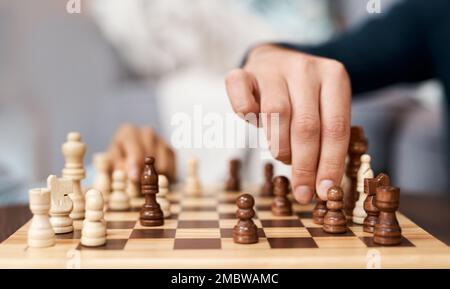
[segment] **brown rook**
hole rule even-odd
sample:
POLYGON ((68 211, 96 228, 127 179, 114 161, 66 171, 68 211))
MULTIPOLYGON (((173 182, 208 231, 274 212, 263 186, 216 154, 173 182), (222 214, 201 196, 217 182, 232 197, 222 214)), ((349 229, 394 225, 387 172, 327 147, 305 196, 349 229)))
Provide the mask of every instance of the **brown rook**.
POLYGON ((399 207, 399 203, 400 189, 396 187, 390 186, 382 186, 377 188, 376 193, 376 199, 375 206, 379 209, 380 213, 375 227, 373 241, 378 244, 383 245, 397 245, 401 243, 401 229, 397 220, 396 215, 396 211, 399 207))

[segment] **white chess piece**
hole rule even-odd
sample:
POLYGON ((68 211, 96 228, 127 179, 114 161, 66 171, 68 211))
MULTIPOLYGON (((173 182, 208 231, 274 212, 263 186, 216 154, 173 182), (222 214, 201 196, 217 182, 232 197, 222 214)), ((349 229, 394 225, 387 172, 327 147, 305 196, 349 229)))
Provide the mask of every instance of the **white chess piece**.
POLYGON ((28 230, 28 246, 34 248, 40 248, 53 246, 55 243, 55 235, 50 222, 49 217, 49 210, 51 205, 50 194, 50 190, 47 188, 39 188, 35 189, 31 189, 29 192, 29 203, 30 209, 33 214, 33 217, 30 226, 28 230))
POLYGON ((73 188, 73 184, 71 180, 62 178, 60 179, 53 175, 50 175, 47 179, 47 186, 50 191, 51 195, 50 221, 54 230, 55 234, 60 234, 69 233, 73 231, 73 222, 69 215, 73 209, 73 205, 72 201, 69 196, 73 188))
POLYGON ((127 195, 132 199, 137 198, 140 196, 140 191, 137 183, 130 179, 130 178, 127 180, 126 191, 127 195))
POLYGON ((93 163, 95 170, 95 174, 92 188, 99 190, 103 194, 104 200, 110 195, 111 189, 111 180, 110 175, 111 163, 109 158, 106 153, 96 153, 93 157, 93 163))
POLYGON ((169 183, 167 177, 164 175, 159 175, 158 178, 158 189, 159 191, 157 195, 157 201, 160 206, 161 209, 165 218, 169 218, 171 215, 171 205, 168 199, 167 200, 167 196, 169 192, 169 183))
POLYGON ((112 192, 109 199, 109 208, 113 210, 126 210, 130 208, 130 201, 129 197, 126 192, 126 175, 124 171, 120 170, 115 170, 113 173, 112 192))
POLYGON ((355 203, 355 207, 353 211, 353 217, 352 219, 354 223, 359 224, 363 224, 364 220, 367 215, 364 209, 364 202, 367 195, 365 194, 364 189, 364 179, 369 178, 374 178, 374 174, 372 170, 370 165, 371 159, 370 155, 366 154, 361 156, 361 165, 358 171, 357 176, 357 191, 359 194, 359 200, 355 203))
POLYGON ((85 219, 83 222, 83 226, 81 234, 81 243, 83 246, 92 247, 101 246, 106 243, 106 224, 104 218, 104 200, 101 192, 95 189, 90 189, 86 194, 86 211, 85 219))
POLYGON ((196 159, 192 158, 188 161, 188 172, 185 188, 186 193, 191 196, 196 196, 200 195, 201 191, 201 186, 200 182, 198 178, 198 163, 196 159))
POLYGON ((81 180, 85 178, 85 170, 83 166, 83 160, 86 150, 86 145, 81 142, 81 135, 77 132, 72 132, 67 135, 67 142, 62 145, 62 150, 65 160, 65 166, 62 173, 63 177, 66 178, 71 179, 73 183, 73 192, 69 195, 73 202, 73 208, 70 217, 75 220, 82 219, 84 218, 84 212, 85 208, 84 195, 81 188, 81 180))

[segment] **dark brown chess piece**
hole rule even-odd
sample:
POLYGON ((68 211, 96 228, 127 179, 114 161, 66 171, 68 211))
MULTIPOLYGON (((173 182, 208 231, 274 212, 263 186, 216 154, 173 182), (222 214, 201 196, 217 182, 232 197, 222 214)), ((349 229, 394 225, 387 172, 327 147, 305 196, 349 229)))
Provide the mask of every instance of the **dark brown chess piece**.
POLYGON ((273 196, 273 189, 274 189, 272 180, 274 175, 274 171, 273 164, 269 163, 266 163, 264 167, 264 183, 261 189, 261 195, 264 196, 273 196))
POLYGON ((400 189, 396 187, 390 186, 379 186, 376 191, 376 198, 375 205, 380 211, 379 217, 375 227, 373 241, 378 244, 383 245, 389 246, 393 245, 397 245, 401 243, 401 229, 397 220, 396 216, 396 212, 399 206, 400 189))
POLYGON ((319 196, 316 193, 315 195, 316 204, 315 206, 312 213, 313 217, 313 222, 316 224, 323 225, 324 219, 324 217, 327 211, 326 202, 326 201, 321 200, 319 196))
POLYGON ((147 156, 145 159, 145 164, 143 172, 141 176, 141 191, 145 198, 145 202, 141 209, 140 214, 140 222, 142 226, 146 226, 150 227, 155 226, 159 226, 164 224, 164 218, 163 213, 159 205, 156 200, 156 195, 158 192, 158 175, 154 167, 155 159, 147 156))
POLYGON ((271 208, 273 215, 278 216, 288 216, 292 215, 292 205, 291 201, 287 197, 289 193, 290 189, 290 184, 288 179, 284 176, 278 176, 273 179, 274 188, 274 192, 275 196, 272 203, 271 208))
POLYGON ((344 200, 344 209, 345 213, 348 217, 352 216, 355 203, 359 199, 359 194, 356 189, 357 181, 357 175, 359 168, 361 164, 361 156, 367 152, 368 143, 365 137, 363 128, 358 126, 352 126, 348 151, 349 158, 349 162, 346 174, 350 178, 351 186, 351 193, 346 195, 346 197, 344 200))
POLYGON ((364 219, 363 228, 363 232, 373 233, 379 214, 379 210, 375 205, 376 195, 376 191, 377 187, 382 186, 386 186, 390 184, 389 177, 385 174, 379 173, 376 178, 364 179, 364 189, 367 196, 364 203, 364 209, 367 214, 366 218, 364 219))
POLYGON ((237 198, 236 203, 238 207, 236 214, 236 216, 239 220, 233 229, 233 239, 235 243, 244 244, 250 244, 257 243, 258 239, 257 228, 252 219, 256 213, 253 208, 254 204, 254 198, 249 194, 243 194, 237 198))
POLYGON ((229 166, 229 177, 225 185, 225 190, 228 191, 235 191, 235 192, 240 190, 240 180, 239 173, 240 167, 241 165, 239 160, 238 159, 234 159, 230 161, 229 166))
POLYGON ((328 210, 324 218, 323 230, 328 233, 336 234, 343 233, 347 232, 347 220, 345 215, 343 212, 343 200, 344 194, 341 188, 337 186, 333 186, 328 190, 327 195, 327 201, 326 205, 328 210))

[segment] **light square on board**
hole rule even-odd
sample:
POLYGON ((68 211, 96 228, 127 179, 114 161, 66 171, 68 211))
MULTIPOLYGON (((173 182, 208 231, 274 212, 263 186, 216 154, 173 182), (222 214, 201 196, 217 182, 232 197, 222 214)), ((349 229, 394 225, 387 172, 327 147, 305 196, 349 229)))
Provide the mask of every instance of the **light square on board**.
POLYGON ((162 238, 158 239, 154 239, 150 240, 146 239, 129 239, 124 249, 126 251, 151 251, 172 250, 174 245, 174 239, 172 238, 162 238))
POLYGON ((342 237, 315 237, 313 238, 316 243, 319 247, 320 248, 365 248, 367 247, 361 239, 355 236, 354 237, 344 236, 342 237))
POLYGON ((217 199, 215 198, 210 198, 204 197, 206 198, 190 198, 182 199, 181 202, 182 207, 193 206, 217 206, 217 199))
POLYGON ((175 238, 195 238, 193 239, 202 238, 220 238, 220 229, 218 228, 203 228, 185 229, 177 228, 175 238))
POLYGON ((139 212, 106 212, 105 216, 105 220, 108 221, 134 221, 139 220, 139 212))
POLYGON ((218 220, 219 216, 217 212, 215 211, 183 211, 178 215, 178 220, 218 220))
POLYGON ((297 219, 299 218, 295 215, 289 216, 274 216, 271 211, 257 211, 257 215, 259 219, 263 220, 267 220, 284 219, 297 219))
POLYGON ((268 238, 290 238, 307 237, 311 237, 310 233, 308 231, 305 227, 275 227, 269 228, 271 227, 265 227, 264 230, 265 233, 268 238))

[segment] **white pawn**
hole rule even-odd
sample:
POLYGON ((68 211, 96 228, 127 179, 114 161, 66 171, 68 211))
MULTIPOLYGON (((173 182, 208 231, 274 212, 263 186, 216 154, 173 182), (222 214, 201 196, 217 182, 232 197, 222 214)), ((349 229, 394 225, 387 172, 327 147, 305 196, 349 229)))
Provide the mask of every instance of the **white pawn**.
POLYGON ((93 159, 93 163, 95 170, 95 174, 92 188, 99 190, 103 195, 104 199, 107 199, 111 191, 111 180, 110 175, 111 163, 109 158, 106 153, 95 153, 93 159))
POLYGON ((199 196, 201 192, 201 184, 198 178, 198 163, 196 159, 192 158, 188 160, 188 166, 187 179, 186 183, 185 188, 186 193, 191 196, 199 196))
POLYGON ((157 201, 160 206, 162 211, 165 218, 167 218, 171 216, 171 206, 169 201, 167 198, 167 196, 169 192, 169 183, 167 177, 164 175, 159 175, 158 178, 158 189, 159 191, 157 195, 157 201))
POLYGON ((363 224, 364 220, 367 215, 364 209, 364 202, 367 196, 364 191, 364 179, 369 178, 374 178, 374 174, 372 170, 370 165, 371 159, 370 155, 366 154, 361 156, 361 165, 358 171, 357 176, 357 191, 359 194, 359 200, 355 203, 355 207, 353 211, 353 217, 352 219, 354 223, 359 224, 363 224))
POLYGON ((77 132, 70 132, 67 136, 67 140, 62 146, 62 150, 64 157, 65 161, 65 165, 62 174, 64 178, 72 179, 73 183, 73 192, 69 195, 73 202, 73 208, 70 217, 75 220, 82 219, 84 218, 84 212, 85 208, 84 195, 81 188, 81 180, 85 178, 85 170, 83 165, 83 161, 86 150, 86 145, 81 142, 81 135, 77 132))
POLYGON ((90 189, 86 194, 86 202, 85 219, 83 222, 83 226, 81 234, 81 245, 89 247, 95 247, 104 245, 106 242, 106 224, 104 220, 104 200, 101 192, 94 189, 90 189))
POLYGON ((50 175, 47 179, 47 186, 51 193, 51 199, 50 220, 55 234, 60 234, 69 233, 74 230, 73 226, 73 222, 69 215, 73 209, 73 205, 72 201, 69 196, 73 188, 73 184, 71 180, 67 179, 58 179, 55 175, 50 175))
POLYGON ((128 210, 130 207, 130 201, 129 197, 126 192, 126 175, 124 171, 120 170, 115 170, 113 174, 112 191, 109 200, 109 208, 112 210, 128 210))
POLYGON ((138 198, 140 195, 140 191, 137 183, 130 179, 128 179, 127 182, 126 192, 129 197, 133 199, 136 198, 138 198))
POLYGON ((29 192, 29 203, 30 209, 33 214, 33 217, 30 226, 28 230, 28 246, 34 248, 40 248, 53 246, 55 243, 55 235, 50 222, 49 217, 49 210, 51 205, 50 194, 50 190, 47 188, 39 188, 35 189, 31 189, 29 192))

